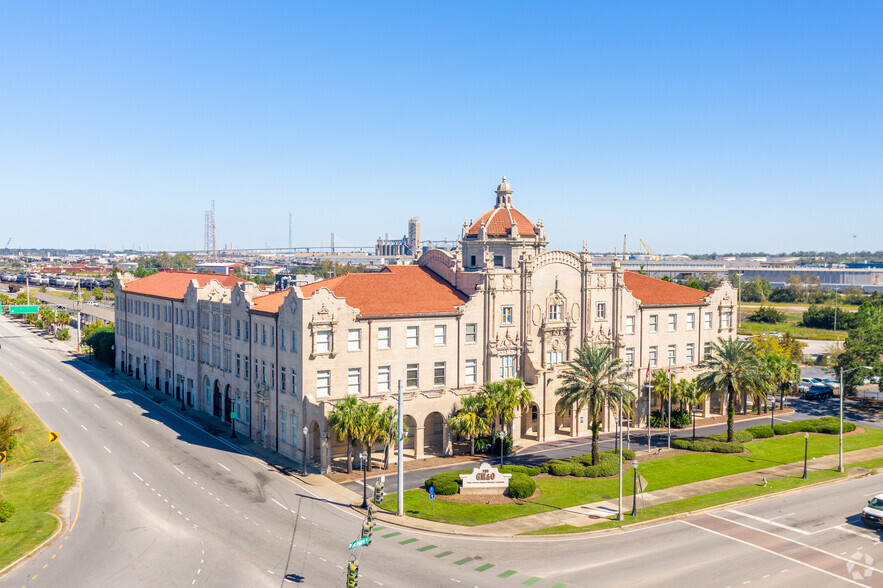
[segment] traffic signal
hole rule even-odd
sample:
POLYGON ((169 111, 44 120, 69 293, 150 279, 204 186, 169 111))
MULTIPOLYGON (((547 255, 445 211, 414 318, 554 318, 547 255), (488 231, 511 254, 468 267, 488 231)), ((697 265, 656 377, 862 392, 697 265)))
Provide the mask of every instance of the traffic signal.
POLYGON ((374 496, 373 501, 376 505, 380 506, 382 503, 384 494, 383 489, 384 486, 383 481, 380 480, 376 482, 374 489, 374 496))
POLYGON ((358 560, 354 559, 349 562, 347 570, 347 579, 346 588, 356 588, 358 581, 358 570, 359 564, 358 560))

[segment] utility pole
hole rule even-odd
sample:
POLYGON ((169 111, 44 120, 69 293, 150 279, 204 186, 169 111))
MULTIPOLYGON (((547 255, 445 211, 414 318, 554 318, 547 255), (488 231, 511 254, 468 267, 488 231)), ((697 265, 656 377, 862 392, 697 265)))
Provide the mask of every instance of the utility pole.
POLYGON ((81 332, 82 328, 81 321, 80 302, 81 296, 80 277, 78 274, 77 279, 77 298, 76 302, 77 314, 77 352, 80 353, 81 337, 81 332))
POLYGON ((403 494, 404 490, 403 469, 403 434, 404 436, 402 407, 403 401, 403 384, 402 380, 398 380, 398 408, 397 447, 398 454, 397 465, 397 516, 402 517, 404 514, 404 507, 403 494))

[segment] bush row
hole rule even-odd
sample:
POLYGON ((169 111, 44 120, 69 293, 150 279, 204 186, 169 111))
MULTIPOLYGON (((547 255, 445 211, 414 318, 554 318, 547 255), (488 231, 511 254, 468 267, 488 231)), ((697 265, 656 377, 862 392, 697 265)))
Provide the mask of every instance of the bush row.
MULTIPOLYGON (((752 432, 746 430, 744 431, 734 431, 734 437, 736 442, 745 443, 752 441, 755 437, 752 432)), ((709 439, 720 442, 727 442, 727 433, 721 433, 711 434, 706 437, 709 439)))
POLYGON ((741 453, 744 449, 744 445, 738 441, 734 442, 717 441, 707 438, 699 438, 694 441, 687 439, 673 439, 671 443, 672 448, 693 451, 723 453, 741 453))
POLYGON ((760 438, 770 438, 774 436, 774 431, 772 425, 760 425, 756 426, 749 427, 745 430, 749 432, 757 439, 760 438))
MULTIPOLYGON (((618 451, 606 450, 599 453, 599 464, 592 465, 591 453, 562 460, 556 459, 545 463, 540 466, 540 471, 556 476, 570 476, 596 478, 616 475, 619 467, 618 451)), ((622 452, 624 461, 634 460, 635 456, 634 451, 624 448, 622 452)))
MULTIPOLYGON (((840 423, 838 417, 824 417, 816 419, 808 419, 799 421, 780 423, 775 424, 773 428, 776 435, 786 435, 801 432, 812 432, 826 434, 839 434, 840 423)), ((843 421, 843 432, 849 432, 854 431, 856 427, 853 423, 843 421)))

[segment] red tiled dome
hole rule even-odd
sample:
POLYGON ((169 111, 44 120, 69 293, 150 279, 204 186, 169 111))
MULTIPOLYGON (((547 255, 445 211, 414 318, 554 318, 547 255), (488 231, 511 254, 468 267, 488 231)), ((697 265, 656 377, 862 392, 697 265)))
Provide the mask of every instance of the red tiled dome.
POLYGON ((520 235, 533 235, 537 234, 537 225, 521 212, 513 208, 500 207, 502 208, 495 208, 485 213, 476 221, 471 226, 468 231, 467 235, 478 235, 480 227, 484 222, 488 236, 506 236, 511 234, 511 228, 514 221, 520 235))

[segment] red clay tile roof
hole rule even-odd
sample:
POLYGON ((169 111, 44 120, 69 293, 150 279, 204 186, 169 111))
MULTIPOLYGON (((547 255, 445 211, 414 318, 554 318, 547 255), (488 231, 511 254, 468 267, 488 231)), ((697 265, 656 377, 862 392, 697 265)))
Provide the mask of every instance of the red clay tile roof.
POLYGON ((234 276, 219 274, 196 272, 161 271, 149 276, 135 280, 124 286, 124 291, 128 293, 142 294, 178 300, 183 299, 191 280, 197 280, 199 286, 203 287, 213 279, 218 281, 222 286, 232 288, 235 284, 246 281, 234 276))
POLYGON ((257 297, 253 299, 253 305, 251 310, 270 313, 276 313, 290 292, 291 290, 287 289, 263 296, 257 297))
POLYGON ((510 235, 512 222, 514 221, 518 229, 519 235, 529 235, 536 234, 537 228, 535 224, 525 215, 516 209, 502 207, 500 208, 495 208, 485 213, 476 221, 472 225, 467 234, 470 235, 478 235, 482 221, 486 224, 487 235, 496 236, 510 235))
POLYGON ((669 305, 688 305, 703 304, 705 299, 710 293, 674 283, 628 271, 624 273, 624 283, 627 289, 644 305, 658 305, 662 306, 669 305))
POLYGON ((363 316, 431 314, 453 312, 470 299, 424 267, 415 265, 401 266, 391 265, 376 273, 352 273, 342 276, 312 283, 300 288, 304 297, 310 297, 320 288, 328 288, 335 296, 344 298, 349 306, 357 308, 363 316))

